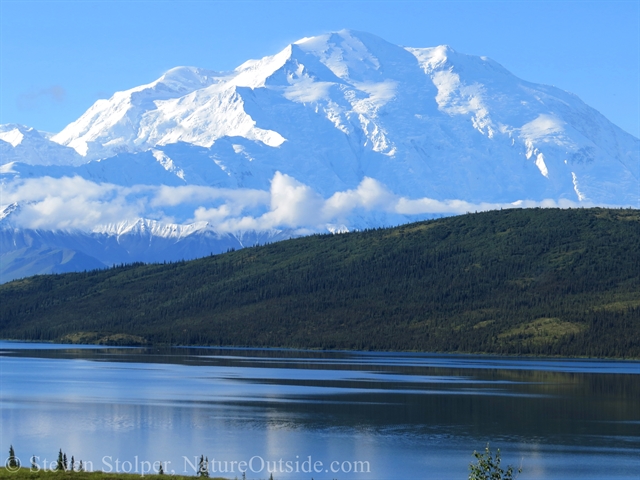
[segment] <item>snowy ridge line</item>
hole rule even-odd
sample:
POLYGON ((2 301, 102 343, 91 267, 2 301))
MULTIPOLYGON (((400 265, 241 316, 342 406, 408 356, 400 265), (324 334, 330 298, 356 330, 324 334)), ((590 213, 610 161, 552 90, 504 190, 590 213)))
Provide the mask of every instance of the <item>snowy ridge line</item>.
POLYGON ((0 184, 3 207, 0 224, 4 230, 28 230, 32 242, 42 242, 42 250, 18 247, 20 241, 6 243, 6 262, 18 264, 64 265, 76 258, 61 246, 74 235, 89 235, 93 251, 74 246, 71 250, 100 260, 112 240, 121 242, 117 250, 134 238, 139 246, 131 250, 131 260, 191 255, 187 249, 223 249, 253 244, 259 238, 285 238, 319 232, 340 232, 394 225, 438 216, 500 208, 612 206, 640 208, 640 140, 626 133, 570 92, 520 79, 492 59, 463 54, 446 45, 426 48, 401 47, 365 32, 344 30, 299 40, 270 56, 246 62, 228 73, 190 67, 175 67, 156 80, 100 100, 55 136, 15 124, 0 126, 0 184))
MULTIPOLYGON (((57 135, 39 140, 55 146, 57 141, 78 151, 71 161, 58 154, 55 161, 32 157, 21 160, 17 149, 28 144, 24 131, 6 127, 0 134, 0 148, 13 149, 11 161, 33 165, 73 166, 82 177, 119 184, 193 184, 235 188, 268 188, 273 172, 280 171, 326 195, 356 186, 365 177, 371 177, 406 197, 502 202, 530 199, 560 198, 611 204, 638 204, 637 184, 640 177, 639 140, 619 129, 573 95, 556 88, 522 81, 493 60, 459 53, 447 46, 424 48, 399 47, 362 32, 342 31, 299 40, 272 56, 246 62, 231 72, 216 72, 190 67, 176 67, 154 82, 114 94, 111 99, 99 101, 57 135), (151 151, 155 162, 146 169, 139 163, 152 161, 139 156, 151 151), (76 164, 102 158, 101 166, 76 164)), ((21 174, 14 167, 5 167, 5 174, 21 174)))

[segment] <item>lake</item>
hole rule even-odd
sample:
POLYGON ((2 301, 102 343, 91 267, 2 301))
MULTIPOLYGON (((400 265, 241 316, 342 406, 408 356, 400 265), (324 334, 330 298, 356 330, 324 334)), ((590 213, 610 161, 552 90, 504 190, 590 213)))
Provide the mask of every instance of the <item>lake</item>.
POLYGON ((488 441, 493 451, 500 447, 503 462, 524 469, 519 479, 640 479, 640 362, 572 359, 548 359, 466 355, 199 348, 121 348, 0 342, 1 453, 7 455, 11 443, 25 467, 34 455, 38 468, 50 468, 60 449, 93 470, 147 473, 155 461, 164 463, 166 473, 195 475, 200 454, 208 458, 212 476, 256 478, 295 479, 467 479, 473 450, 482 451, 488 441))

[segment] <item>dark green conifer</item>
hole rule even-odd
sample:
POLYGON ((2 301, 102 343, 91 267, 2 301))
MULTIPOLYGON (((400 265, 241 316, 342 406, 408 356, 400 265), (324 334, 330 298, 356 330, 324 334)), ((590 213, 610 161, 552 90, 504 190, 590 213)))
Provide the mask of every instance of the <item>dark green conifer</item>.
POLYGON ((56 466, 56 470, 59 471, 63 471, 64 469, 64 459, 62 449, 60 449, 58 455, 56 466))
POLYGON ((209 477, 208 464, 208 456, 206 460, 205 459, 204 455, 201 455, 199 462, 198 476, 202 477, 207 478, 209 477))
POLYGON ((15 452, 13 446, 11 445, 10 444, 9 455, 6 466, 11 469, 14 469, 18 467, 18 463, 15 456, 15 452))

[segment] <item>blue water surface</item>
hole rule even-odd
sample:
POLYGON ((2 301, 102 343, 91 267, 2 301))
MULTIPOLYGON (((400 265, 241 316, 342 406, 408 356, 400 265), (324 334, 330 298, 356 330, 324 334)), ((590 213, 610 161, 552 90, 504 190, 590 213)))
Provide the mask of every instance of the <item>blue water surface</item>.
POLYGON ((465 479, 474 450, 501 448, 503 463, 522 467, 521 479, 640 479, 640 362, 568 359, 510 358, 489 356, 201 348, 121 348, 0 342, 0 401, 2 409, 0 451, 8 452, 11 444, 25 466, 33 455, 38 468, 50 468, 60 449, 92 470, 144 472, 163 461, 167 473, 195 475, 200 454, 207 457, 212 476, 266 479, 272 471, 274 479, 465 479))

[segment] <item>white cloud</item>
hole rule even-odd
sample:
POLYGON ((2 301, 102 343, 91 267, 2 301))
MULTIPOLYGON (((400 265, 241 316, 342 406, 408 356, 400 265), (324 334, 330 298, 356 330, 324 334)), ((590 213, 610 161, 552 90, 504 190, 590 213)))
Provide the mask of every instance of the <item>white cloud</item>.
POLYGON ((430 214, 457 214, 506 208, 546 207, 561 208, 588 206, 567 200, 519 201, 512 203, 473 203, 460 200, 411 199, 399 196, 388 190, 384 184, 372 178, 365 177, 355 189, 335 193, 326 200, 310 187, 283 173, 275 172, 269 191, 249 189, 223 189, 199 186, 141 186, 125 187, 109 184, 100 184, 78 177, 56 179, 48 177, 13 181, 2 185, 2 204, 17 203, 21 206, 11 218, 17 225, 28 228, 92 230, 101 225, 140 218, 151 218, 166 222, 176 221, 182 223, 205 221, 220 232, 237 232, 289 228, 303 232, 326 231, 338 225, 349 225, 354 218, 365 218, 369 215, 390 215, 399 222, 430 214))
POLYGON ((218 200, 226 200, 252 207, 269 204, 270 196, 268 192, 259 190, 245 189, 225 189, 203 186, 188 185, 188 186, 169 187, 164 185, 156 188, 154 196, 150 204, 155 207, 170 206, 175 206, 187 203, 191 204, 196 203, 202 204, 218 200))
MULTIPOLYGON (((322 214, 323 200, 321 196, 310 187, 285 174, 276 172, 272 180, 269 195, 269 210, 258 216, 246 216, 225 217, 217 226, 218 230, 225 231, 268 230, 275 228, 294 228, 311 226, 318 229, 322 228, 323 219, 322 214)), ((214 219, 222 217, 228 210, 219 207, 214 209, 197 209, 195 219, 214 219)))
POLYGON ((195 209, 193 221, 197 222, 204 221, 208 222, 212 224, 216 224, 234 215, 238 216, 237 215, 242 212, 234 212, 230 206, 227 203, 221 206, 216 208, 211 208, 199 207, 195 209))
POLYGON ((140 188, 130 189, 109 184, 98 184, 79 177, 67 177, 56 179, 49 177, 23 180, 2 186, 2 202, 18 203, 21 207, 17 213, 16 223, 27 228, 52 229, 92 229, 96 224, 115 222, 123 219, 139 217, 145 210, 145 199, 129 197, 140 193, 140 188))
POLYGON ((322 197, 310 187, 299 182, 292 177, 276 171, 271 183, 271 210, 263 216, 266 221, 275 225, 285 225, 291 227, 316 224, 322 222, 322 218, 318 215, 322 207, 323 201, 322 197))
POLYGON ((328 221, 346 216, 354 210, 363 208, 367 210, 376 210, 389 211, 389 206, 394 204, 397 200, 395 195, 391 192, 382 184, 376 180, 368 177, 365 177, 355 190, 348 190, 344 192, 337 192, 324 203, 323 210, 323 217, 328 221))
POLYGON ((484 211, 513 208, 532 208, 536 207, 549 208, 577 208, 591 206, 585 204, 563 199, 556 201, 551 199, 547 199, 540 201, 522 200, 509 203, 473 203, 460 200, 446 200, 442 201, 426 198, 417 199, 413 200, 405 198, 400 198, 395 206, 395 212, 399 214, 408 215, 415 215, 431 213, 438 214, 461 214, 471 212, 484 211))

